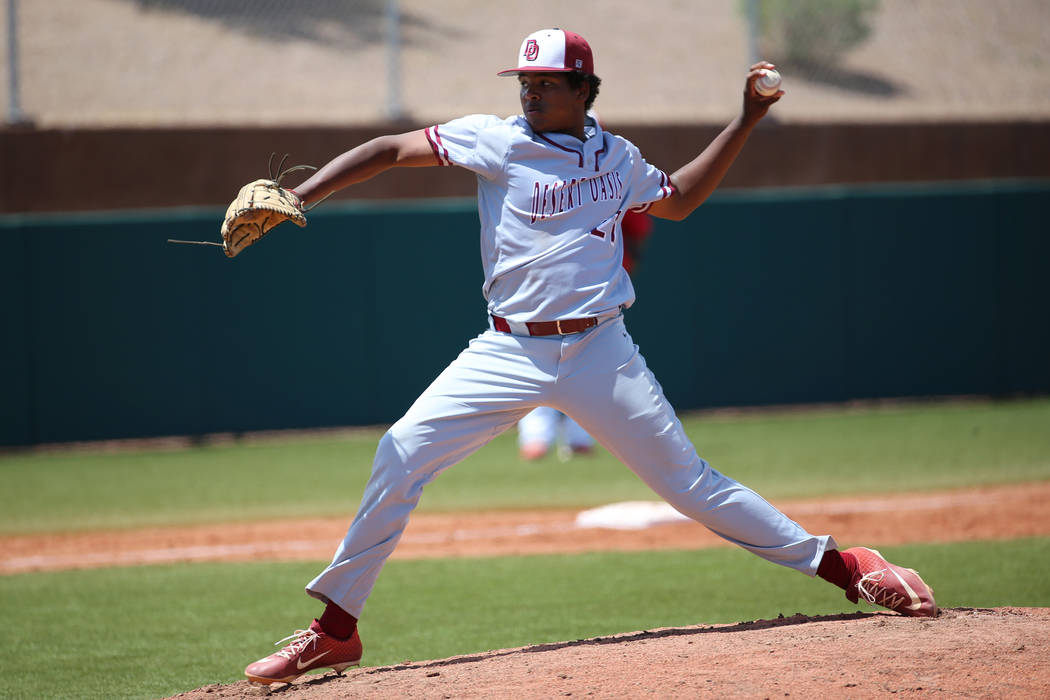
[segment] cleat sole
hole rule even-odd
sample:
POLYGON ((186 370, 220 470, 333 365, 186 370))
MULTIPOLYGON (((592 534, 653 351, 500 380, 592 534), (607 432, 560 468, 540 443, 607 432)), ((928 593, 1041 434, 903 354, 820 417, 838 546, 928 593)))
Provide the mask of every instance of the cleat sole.
POLYGON ((356 667, 360 665, 360 659, 359 661, 333 665, 334 666, 329 667, 337 674, 341 675, 347 668, 356 667))

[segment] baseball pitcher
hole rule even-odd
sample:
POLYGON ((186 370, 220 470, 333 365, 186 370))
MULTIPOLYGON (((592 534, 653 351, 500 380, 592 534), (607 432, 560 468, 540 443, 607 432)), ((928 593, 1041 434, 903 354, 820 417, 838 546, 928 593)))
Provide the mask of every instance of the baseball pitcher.
MULTIPOLYGON (((914 571, 889 563, 876 551, 862 547, 840 551, 832 536, 810 534, 749 489, 713 468, 697 453, 627 329, 624 316, 636 297, 623 263, 623 220, 631 210, 679 221, 700 206, 720 182, 758 122, 785 93, 760 96, 753 84, 772 64, 760 61, 745 76, 741 113, 696 157, 670 174, 647 162, 634 144, 603 129, 590 111, 600 87, 590 46, 579 34, 559 29, 543 29, 524 38, 513 67, 501 72, 518 89, 522 113, 508 118, 475 114, 413 132, 377 137, 335 158, 291 191, 271 182, 261 194, 300 211, 332 193, 396 167, 461 167, 476 174, 481 233, 480 248, 489 327, 472 340, 380 440, 360 507, 333 559, 305 588, 325 606, 319 618, 287 639, 281 650, 246 667, 246 676, 257 683, 289 682, 312 669, 330 668, 338 672, 361 662, 362 646, 357 624, 386 559, 396 546, 427 484, 540 405, 566 413, 676 509, 760 558, 839 585, 851 601, 865 600, 910 616, 933 616, 937 611, 932 591, 914 571)), ((238 251, 258 240, 275 221, 267 215, 258 235, 236 234, 238 251)), ((236 220, 223 228, 238 231, 236 220)))

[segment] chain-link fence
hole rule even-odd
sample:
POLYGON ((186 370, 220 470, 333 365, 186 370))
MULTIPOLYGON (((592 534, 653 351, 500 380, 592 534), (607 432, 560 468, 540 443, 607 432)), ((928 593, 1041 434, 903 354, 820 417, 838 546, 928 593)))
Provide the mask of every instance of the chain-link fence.
POLYGON ((8 122, 23 119, 40 126, 116 126, 298 124, 363 124, 398 119, 432 123, 470 112, 510 114, 518 110, 514 81, 497 78, 494 72, 513 65, 522 36, 545 25, 577 30, 591 41, 603 86, 596 108, 610 122, 665 123, 722 122, 735 114, 746 68, 755 52, 781 65, 787 95, 774 113, 783 121, 860 121, 1048 119, 1050 111, 1050 2, 1043 0, 599 0, 568 3, 560 0, 508 3, 485 0, 0 0, 5 3, 2 106, 8 122))

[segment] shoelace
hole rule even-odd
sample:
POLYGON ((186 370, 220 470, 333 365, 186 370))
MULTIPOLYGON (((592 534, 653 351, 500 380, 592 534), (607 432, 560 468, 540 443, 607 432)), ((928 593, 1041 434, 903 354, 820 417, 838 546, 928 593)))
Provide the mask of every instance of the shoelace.
POLYGON ((866 583, 873 583, 876 591, 881 590, 877 584, 880 584, 885 575, 886 569, 865 573, 857 583, 856 586, 861 596, 868 602, 874 605, 878 605, 875 595, 869 591, 864 587, 866 583))
POLYGON ((878 605, 894 610, 902 603, 906 601, 906 597, 888 588, 881 586, 882 581, 886 575, 887 569, 870 572, 862 576, 856 585, 859 592, 866 601, 873 605, 878 605), (865 587, 866 582, 872 584, 873 592, 869 592, 865 587))
POLYGON ((275 645, 280 645, 289 640, 295 640, 274 654, 290 660, 303 651, 311 643, 316 646, 318 635, 314 630, 296 630, 293 634, 278 641, 275 645))

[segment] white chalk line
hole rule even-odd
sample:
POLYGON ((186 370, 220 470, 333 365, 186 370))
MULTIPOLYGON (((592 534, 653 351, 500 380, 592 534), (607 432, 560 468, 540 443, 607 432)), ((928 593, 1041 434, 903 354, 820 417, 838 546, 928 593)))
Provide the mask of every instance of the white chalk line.
MULTIPOLYGON (((108 552, 77 553, 0 558, 0 575, 33 571, 169 563, 261 556, 301 556, 307 553, 334 550, 332 540, 276 541, 257 543, 185 546, 108 552)), ((580 513, 574 523, 536 523, 413 534, 409 532, 402 537, 402 542, 419 545, 526 537, 538 535, 559 534, 584 529, 637 530, 689 520, 663 502, 639 502, 643 515, 635 521, 625 520, 623 507, 631 504, 612 504, 580 513), (602 510, 610 511, 612 519, 602 517, 602 510)), ((782 509, 790 516, 937 510, 970 504, 987 504, 1001 499, 987 493, 903 496, 895 498, 788 503, 782 509)))

